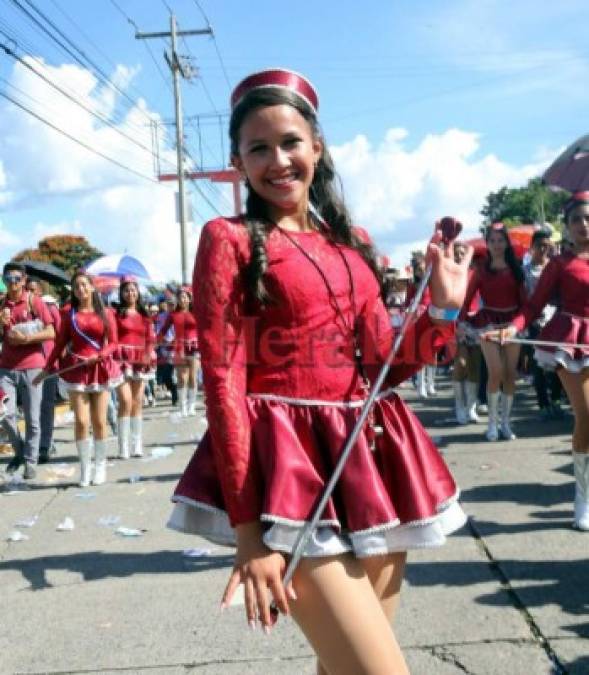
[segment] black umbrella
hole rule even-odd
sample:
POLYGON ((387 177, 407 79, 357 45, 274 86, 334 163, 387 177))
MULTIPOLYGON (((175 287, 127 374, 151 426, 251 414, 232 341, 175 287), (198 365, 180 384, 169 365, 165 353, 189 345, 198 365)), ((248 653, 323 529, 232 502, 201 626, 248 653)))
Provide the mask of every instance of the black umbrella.
POLYGON ((24 265, 27 275, 36 277, 41 280, 53 284, 70 284, 70 276, 60 268, 50 263, 39 261, 29 260, 19 261, 24 265))

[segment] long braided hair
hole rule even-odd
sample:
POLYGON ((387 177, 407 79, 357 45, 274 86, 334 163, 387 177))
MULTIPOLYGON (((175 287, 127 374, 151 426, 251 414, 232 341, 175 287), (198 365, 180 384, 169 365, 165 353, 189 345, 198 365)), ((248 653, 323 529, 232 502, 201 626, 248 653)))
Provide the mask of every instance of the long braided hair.
MULTIPOLYGON (((333 185, 337 177, 333 161, 324 141, 321 155, 317 164, 309 191, 309 200, 319 217, 327 226, 323 231, 332 242, 348 246, 358 251, 376 276, 384 296, 385 289, 384 276, 378 264, 374 248, 360 239, 353 231, 351 219, 343 200, 333 185)), ((266 237, 274 225, 269 217, 266 202, 246 183, 248 191, 245 213, 245 222, 250 236, 251 256, 250 261, 244 272, 246 286, 253 298, 264 305, 272 300, 263 281, 267 266, 266 237)), ((239 136, 240 129, 247 116, 256 109, 270 106, 289 105, 297 110, 310 126, 314 137, 323 138, 315 112, 311 108, 304 100, 290 90, 281 88, 257 88, 247 93, 232 112, 229 129, 232 156, 238 156, 239 136)))

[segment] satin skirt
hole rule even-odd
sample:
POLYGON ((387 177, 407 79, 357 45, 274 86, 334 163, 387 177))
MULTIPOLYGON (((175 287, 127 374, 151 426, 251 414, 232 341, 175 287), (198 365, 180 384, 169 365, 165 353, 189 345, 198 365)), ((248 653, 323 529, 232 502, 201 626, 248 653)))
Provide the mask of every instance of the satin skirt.
MULTIPOLYGON (((395 393, 374 403, 374 423, 383 430, 371 445, 371 434, 363 431, 353 449, 332 497, 322 515, 320 525, 305 552, 309 556, 331 555, 351 551, 360 557, 441 545, 449 534, 464 525, 467 519, 458 503, 458 489, 441 455, 417 418, 395 393)), ((251 428, 252 460, 256 466, 263 506, 260 516, 264 529, 264 542, 272 549, 290 553, 300 530, 309 519, 360 412, 361 407, 327 402, 303 402, 250 396, 247 400, 251 428)), ((174 529, 198 534, 220 544, 234 544, 235 538, 227 516, 209 433, 201 441, 177 487, 172 499, 175 506, 168 525, 174 529)))
POLYGON ((543 328, 537 339, 565 343, 587 345, 583 348, 555 347, 542 346, 535 349, 535 359, 544 369, 554 369, 562 366, 569 371, 577 373, 585 368, 589 368, 589 317, 583 317, 563 312, 557 312, 543 328))

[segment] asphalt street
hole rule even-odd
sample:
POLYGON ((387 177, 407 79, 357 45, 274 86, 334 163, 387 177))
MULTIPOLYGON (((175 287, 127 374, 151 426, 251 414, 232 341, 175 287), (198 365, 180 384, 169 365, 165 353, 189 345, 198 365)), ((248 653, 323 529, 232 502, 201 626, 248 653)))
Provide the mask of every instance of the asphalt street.
MULTIPOLYGON (((167 404, 145 411, 146 457, 110 463, 107 485, 82 489, 76 485, 77 467, 71 425, 67 420, 56 431, 59 453, 49 465, 40 468, 37 480, 30 485, 10 484, 0 477, 0 673, 88 673, 301 675, 314 673, 314 660, 307 643, 291 621, 281 619, 270 636, 248 630, 241 607, 233 607, 221 614, 217 606, 232 563, 232 551, 166 529, 170 495, 205 426, 201 418, 180 419, 167 404)), ((461 487, 463 504, 470 522, 441 549, 411 553, 395 628, 413 675, 496 675, 589 674, 589 536, 571 528, 573 488, 570 442, 572 418, 540 423, 529 388, 523 388, 516 400, 514 426, 518 441, 490 443, 483 439, 484 424, 458 427, 451 423, 450 383, 440 378, 438 396, 419 402, 412 388, 400 389, 437 441, 461 487)))

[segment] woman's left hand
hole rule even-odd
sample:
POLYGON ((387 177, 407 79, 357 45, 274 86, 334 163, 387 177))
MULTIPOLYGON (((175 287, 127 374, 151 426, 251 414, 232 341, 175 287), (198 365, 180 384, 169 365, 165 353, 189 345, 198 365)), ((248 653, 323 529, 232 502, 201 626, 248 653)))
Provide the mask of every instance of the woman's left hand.
POLYGON ((455 263, 454 252, 454 243, 450 242, 446 247, 440 246, 442 239, 442 232, 436 231, 427 248, 426 264, 432 264, 432 272, 429 284, 432 304, 441 309, 460 309, 463 305, 468 283, 468 271, 474 250, 472 246, 463 244, 466 250, 461 263, 455 263))

